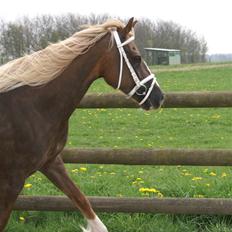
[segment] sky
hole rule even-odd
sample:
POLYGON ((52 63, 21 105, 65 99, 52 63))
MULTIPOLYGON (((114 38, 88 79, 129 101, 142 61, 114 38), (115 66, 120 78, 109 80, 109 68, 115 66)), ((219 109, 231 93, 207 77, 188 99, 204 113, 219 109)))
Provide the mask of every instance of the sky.
POLYGON ((14 0, 1 0, 0 11, 0 18, 7 20, 16 20, 20 17, 25 15, 31 17, 43 14, 49 14, 56 15, 68 13, 77 13, 83 15, 88 15, 92 13, 97 14, 107 14, 113 17, 119 16, 125 18, 134 17, 139 20, 139 18, 146 17, 154 21, 158 19, 165 20, 170 20, 181 25, 185 28, 190 29, 198 34, 197 35, 206 39, 209 49, 208 54, 219 53, 232 53, 232 0, 132 0, 65 0, 14 0))

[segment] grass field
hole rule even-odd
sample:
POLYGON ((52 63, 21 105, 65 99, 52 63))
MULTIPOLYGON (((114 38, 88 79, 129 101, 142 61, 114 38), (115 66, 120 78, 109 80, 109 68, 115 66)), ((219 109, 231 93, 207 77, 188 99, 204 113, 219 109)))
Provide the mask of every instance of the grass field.
MULTIPOLYGON (((231 117, 232 109, 224 108, 210 108, 208 109, 162 109, 158 111, 147 112, 137 109, 85 109, 76 111, 70 121, 69 137, 67 147, 103 147, 126 148, 226 148, 232 149, 232 126, 231 117)), ((101 196, 178 197, 223 197, 228 198, 232 197, 232 169, 227 167, 147 166, 86 165, 70 165, 66 166, 72 178, 88 196, 101 196), (143 190, 148 187, 151 191, 143 190)), ((180 216, 160 214, 111 214, 101 213, 100 216, 111 232, 227 232, 232 231, 232 217, 214 216, 190 216, 184 215, 180 216)), ((179 66, 171 72, 158 67, 158 81, 165 91, 173 91, 232 90, 232 65, 208 67, 204 65, 199 65, 195 70, 186 68, 190 66, 179 66)), ((6 231, 11 232, 49 232, 53 231, 64 232, 80 231, 79 224, 86 224, 79 212, 21 212, 14 212, 6 231)), ((31 195, 61 195, 62 193, 58 190, 39 172, 28 179, 22 194, 31 195)), ((114 91, 99 79, 91 88, 89 92, 109 92, 114 91)))

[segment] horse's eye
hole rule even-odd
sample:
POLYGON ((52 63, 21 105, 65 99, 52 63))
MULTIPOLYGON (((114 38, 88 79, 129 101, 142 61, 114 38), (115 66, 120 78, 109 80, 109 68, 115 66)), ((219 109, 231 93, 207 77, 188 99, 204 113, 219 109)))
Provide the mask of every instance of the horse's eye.
POLYGON ((138 65, 140 64, 142 59, 141 60, 141 56, 137 56, 139 55, 133 57, 133 62, 138 65))

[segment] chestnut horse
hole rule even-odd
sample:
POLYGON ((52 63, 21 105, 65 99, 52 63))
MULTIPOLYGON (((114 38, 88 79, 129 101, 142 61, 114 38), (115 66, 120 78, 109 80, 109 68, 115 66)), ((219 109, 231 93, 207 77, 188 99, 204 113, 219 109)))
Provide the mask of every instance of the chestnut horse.
POLYGON ((140 104, 143 109, 147 110, 160 107, 163 100, 163 94, 155 78, 143 60, 134 42, 134 26, 136 22, 132 17, 126 25, 117 20, 110 20, 102 24, 90 27, 75 34, 66 40, 53 44, 42 50, 10 62, 0 67, 0 231, 4 230, 17 197, 24 185, 25 179, 35 172, 40 171, 71 199, 87 220, 87 229, 82 231, 101 232, 107 232, 107 228, 96 215, 86 197, 69 177, 66 170, 60 154, 66 143, 68 128, 68 120, 87 91, 92 82, 102 76, 108 84, 119 89, 140 104))

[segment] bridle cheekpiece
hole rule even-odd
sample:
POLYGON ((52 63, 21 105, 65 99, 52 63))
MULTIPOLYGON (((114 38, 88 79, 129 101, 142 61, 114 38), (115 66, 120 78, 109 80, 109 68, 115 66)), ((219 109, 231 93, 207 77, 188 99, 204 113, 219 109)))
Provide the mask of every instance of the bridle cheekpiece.
POLYGON ((129 99, 130 98, 135 94, 142 96, 144 96, 142 100, 139 103, 139 105, 142 105, 147 99, 150 95, 155 83, 158 85, 155 75, 151 73, 150 69, 148 67, 145 62, 144 62, 150 74, 145 78, 142 80, 139 79, 125 52, 124 47, 126 45, 133 41, 136 38, 133 36, 129 37, 127 40, 122 43, 119 36, 118 32, 116 30, 112 31, 120 56, 120 63, 119 76, 117 88, 118 89, 120 88, 122 80, 123 64, 123 57, 128 68, 135 83, 135 85, 133 89, 127 94, 129 99), (145 84, 152 80, 151 84, 148 90, 145 84), (144 90, 141 94, 138 90, 143 86, 144 90))

